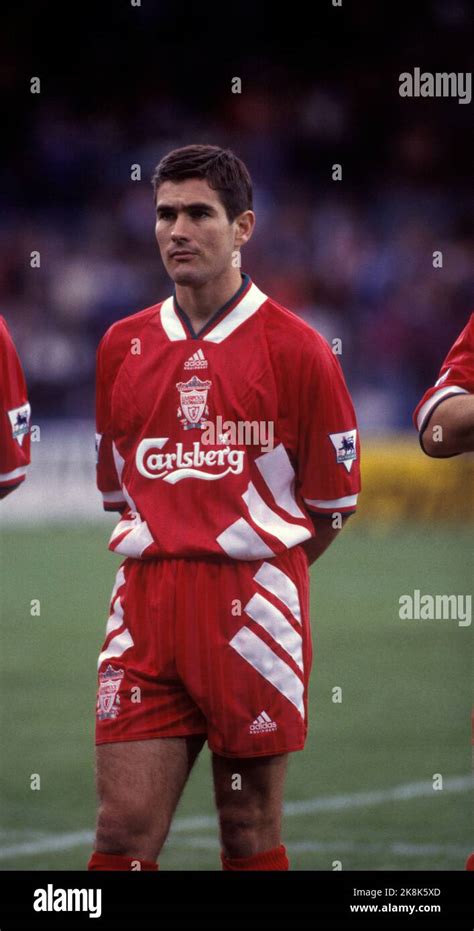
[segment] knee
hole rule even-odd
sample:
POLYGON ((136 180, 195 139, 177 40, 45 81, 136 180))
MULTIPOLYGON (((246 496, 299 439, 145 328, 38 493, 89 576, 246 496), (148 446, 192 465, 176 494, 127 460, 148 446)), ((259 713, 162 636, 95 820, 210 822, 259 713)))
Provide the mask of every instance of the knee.
POLYGON ((134 855, 146 848, 148 852, 150 846, 151 831, 150 826, 150 813, 139 805, 120 806, 109 803, 102 803, 98 812, 96 839, 97 849, 113 854, 122 855, 134 855))
POLYGON ((238 807, 234 804, 222 807, 219 812, 219 819, 222 838, 225 846, 239 845, 272 826, 273 820, 268 812, 263 807, 253 806, 238 807))

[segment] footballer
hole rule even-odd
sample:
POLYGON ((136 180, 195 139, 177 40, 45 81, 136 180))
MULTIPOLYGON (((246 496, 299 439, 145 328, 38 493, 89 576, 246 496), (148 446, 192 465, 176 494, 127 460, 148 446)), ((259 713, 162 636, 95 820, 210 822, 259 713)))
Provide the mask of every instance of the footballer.
POLYGON ((413 419, 419 434, 421 447, 427 455, 438 458, 447 458, 466 452, 474 451, 474 314, 471 314, 469 321, 450 350, 441 368, 439 377, 434 386, 428 389, 414 411, 413 419))
POLYGON ((0 401, 2 422, 0 432, 0 498, 4 498, 18 487, 25 479, 28 466, 30 462, 30 423, 31 411, 22 367, 5 319, 0 315, 0 401))
POLYGON ((288 870, 289 862, 280 831, 288 754, 304 748, 308 725, 308 684, 312 661, 308 567, 325 551, 355 508, 360 485, 358 433, 354 410, 338 360, 322 337, 240 271, 240 251, 253 234, 252 183, 246 167, 232 151, 209 145, 191 145, 172 151, 161 160, 153 175, 157 245, 174 290, 166 299, 112 325, 99 344, 97 363, 97 421, 98 483, 105 509, 121 512, 108 547, 124 557, 113 587, 105 638, 98 660, 96 751, 99 806, 95 845, 87 867, 92 870, 155 870, 175 810, 194 763, 206 740, 211 753, 215 800, 219 821, 222 869, 227 870, 288 870))
MULTIPOLYGON (((452 457, 467 452, 474 452, 474 314, 471 314, 470 319, 450 350, 442 365, 439 377, 434 386, 427 390, 414 411, 413 418, 415 425, 419 432, 420 444, 424 452, 431 457, 442 458, 452 457)), ((474 872, 474 852, 466 860, 466 869, 474 872)))

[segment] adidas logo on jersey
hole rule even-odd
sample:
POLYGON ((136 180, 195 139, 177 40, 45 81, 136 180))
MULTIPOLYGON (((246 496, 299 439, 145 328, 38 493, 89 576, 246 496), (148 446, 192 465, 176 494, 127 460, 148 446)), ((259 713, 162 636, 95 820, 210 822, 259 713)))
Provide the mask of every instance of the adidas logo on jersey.
POLYGON ((249 732, 252 734, 256 734, 275 731, 277 730, 277 725, 269 716, 265 711, 262 711, 249 727, 249 732))
POLYGON ((184 369, 188 370, 197 369, 205 369, 208 367, 208 363, 201 348, 199 350, 186 360, 184 364, 184 369))

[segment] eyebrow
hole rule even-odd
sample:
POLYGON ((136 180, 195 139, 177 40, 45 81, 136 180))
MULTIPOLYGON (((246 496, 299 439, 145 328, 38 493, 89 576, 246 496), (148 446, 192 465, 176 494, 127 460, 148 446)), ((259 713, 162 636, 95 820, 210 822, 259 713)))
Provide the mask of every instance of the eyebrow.
MULTIPOLYGON (((214 213, 214 208, 211 204, 203 202, 196 202, 189 204, 183 208, 187 212, 198 209, 213 211, 214 213)), ((177 208, 173 204, 159 203, 156 206, 156 211, 176 211, 177 208)))

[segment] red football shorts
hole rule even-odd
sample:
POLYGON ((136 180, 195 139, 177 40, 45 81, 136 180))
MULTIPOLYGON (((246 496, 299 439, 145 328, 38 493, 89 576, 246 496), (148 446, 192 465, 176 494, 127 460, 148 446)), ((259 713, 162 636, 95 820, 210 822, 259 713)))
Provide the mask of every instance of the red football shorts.
POLYGON ((210 750, 227 757, 250 757, 302 750, 307 732, 307 695, 312 656, 309 611, 309 585, 307 557, 298 545, 282 555, 268 560, 247 561, 174 559, 139 560, 127 558, 117 573, 103 647, 98 661, 99 683, 97 700, 96 743, 206 734, 210 750))

